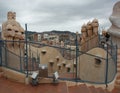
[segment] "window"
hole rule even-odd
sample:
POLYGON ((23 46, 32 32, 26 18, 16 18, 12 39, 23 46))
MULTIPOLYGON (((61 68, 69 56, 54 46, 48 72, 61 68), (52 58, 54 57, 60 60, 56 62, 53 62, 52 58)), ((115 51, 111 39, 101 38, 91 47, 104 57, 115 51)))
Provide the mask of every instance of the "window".
POLYGON ((67 71, 67 72, 71 72, 69 71, 71 70, 68 66, 67 71))
POLYGON ((102 61, 100 60, 102 59, 96 58, 95 59, 95 66, 98 67, 99 67, 102 61))

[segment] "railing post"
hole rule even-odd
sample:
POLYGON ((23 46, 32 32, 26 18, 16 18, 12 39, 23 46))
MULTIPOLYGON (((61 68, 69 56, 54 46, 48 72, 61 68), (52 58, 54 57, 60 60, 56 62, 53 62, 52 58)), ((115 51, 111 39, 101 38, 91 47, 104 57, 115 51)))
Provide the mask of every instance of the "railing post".
POLYGON ((108 79, 108 46, 106 42, 107 55, 106 56, 106 74, 105 79, 106 89, 108 87, 108 83, 107 85, 108 79))
POLYGON ((33 52, 32 55, 31 59, 32 65, 32 70, 34 70, 33 58, 33 52))
POLYGON ((78 54, 78 45, 77 38, 78 32, 76 32, 76 41, 75 39, 76 47, 76 81, 77 83, 78 75, 78 71, 77 73, 78 69, 78 58, 77 60, 78 54))
POLYGON ((112 37, 110 38, 111 48, 112 46, 111 51, 111 55, 113 52, 113 50, 114 46, 112 42, 112 37))
POLYGON ((27 74, 26 72, 26 77, 28 77, 28 55, 27 42, 27 24, 25 24, 25 48, 26 46, 25 51, 26 57, 25 58, 26 66, 27 74))
MULTIPOLYGON (((8 67, 7 58, 7 44, 6 46, 7 41, 5 39, 5 66, 8 67)), ((8 42, 9 42, 9 41, 8 40, 8 42)))
POLYGON ((1 39, 0 44, 0 66, 2 66, 2 43, 3 41, 1 39))
MULTIPOLYGON (((20 61, 20 70, 22 73, 22 62, 21 57, 22 59, 21 54, 21 47, 19 47, 20 57, 19 55, 20 61)), ((19 46, 21 42, 20 41, 19 39, 19 46)))

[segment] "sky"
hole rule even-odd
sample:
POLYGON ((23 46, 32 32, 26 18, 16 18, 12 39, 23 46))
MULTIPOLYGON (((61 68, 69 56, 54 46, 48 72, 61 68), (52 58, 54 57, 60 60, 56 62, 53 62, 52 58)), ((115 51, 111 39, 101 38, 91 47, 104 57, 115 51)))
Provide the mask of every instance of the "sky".
POLYGON ((16 20, 20 23, 23 28, 25 28, 25 24, 27 24, 29 32, 30 31, 32 31, 41 32, 55 30, 66 31, 77 32, 75 31, 81 32, 81 27, 83 24, 87 24, 87 22, 91 21, 95 18, 97 18, 99 22, 99 28, 102 29, 108 29, 111 25, 109 18, 112 13, 112 10, 114 5, 118 0, 0 0, 0 26, 1 26, 3 22, 7 21, 7 12, 10 11, 16 12, 16 20))

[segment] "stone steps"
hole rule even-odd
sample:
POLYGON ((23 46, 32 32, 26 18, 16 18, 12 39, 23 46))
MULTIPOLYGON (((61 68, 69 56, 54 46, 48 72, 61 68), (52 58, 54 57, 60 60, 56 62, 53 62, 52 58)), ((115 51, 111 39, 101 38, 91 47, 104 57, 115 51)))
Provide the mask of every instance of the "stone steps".
MULTIPOLYGON (((114 90, 116 90, 120 91, 120 49, 118 49, 118 50, 117 54, 118 52, 117 57, 117 74, 114 86, 114 90)), ((115 93, 117 93, 116 91, 115 93)), ((113 93, 114 93, 114 92, 113 91, 113 93)))
POLYGON ((120 49, 118 49, 117 54, 120 54, 120 49))
POLYGON ((120 80, 119 79, 114 82, 118 85, 120 85, 120 80))
POLYGON ((117 68, 120 68, 120 62, 117 63, 117 68))
POLYGON ((117 65, 117 74, 120 74, 120 62, 118 62, 117 65))
POLYGON ((120 74, 118 74, 116 78, 116 80, 120 80, 120 74))
POLYGON ((120 86, 119 85, 115 83, 114 88, 114 89, 118 89, 120 92, 120 86))
POLYGON ((117 59, 118 64, 120 61, 120 59, 117 59))
POLYGON ((117 73, 120 73, 120 67, 117 66, 117 73))

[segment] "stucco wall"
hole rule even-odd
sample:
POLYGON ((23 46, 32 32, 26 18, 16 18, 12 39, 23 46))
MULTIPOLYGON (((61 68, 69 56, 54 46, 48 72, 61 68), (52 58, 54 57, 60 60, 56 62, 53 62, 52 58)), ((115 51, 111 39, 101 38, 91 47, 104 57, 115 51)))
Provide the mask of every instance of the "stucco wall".
POLYGON ((2 67, 3 75, 4 77, 12 80, 18 82, 25 83, 25 76, 26 78, 25 74, 20 73, 16 71, 8 69, 4 67, 2 67))
MULTIPOLYGON (((98 56, 98 57, 96 57, 85 54, 81 55, 80 57, 79 72, 80 70, 79 75, 82 80, 85 80, 95 82, 103 82, 105 81, 106 67, 106 59, 100 59, 99 57, 104 58, 106 58, 107 53, 106 52, 104 49, 99 48, 95 48, 91 50, 87 53, 92 54, 98 56), (101 60, 101 62, 98 66, 95 62, 95 58, 97 58, 101 60)), ((113 79, 115 72, 115 65, 112 59, 111 62, 109 59, 108 64, 109 64, 108 67, 108 72, 109 70, 108 75, 108 79, 111 80, 113 79)), ((111 58, 110 54, 109 56, 108 54, 108 58, 111 58)))
MULTIPOLYGON (((38 48, 31 46, 30 45, 31 51, 31 52, 34 51, 33 54, 34 57, 37 57, 37 51, 39 55, 40 53, 40 64, 47 64, 48 66, 48 71, 49 75, 52 74, 54 73, 52 72, 58 71, 60 73, 66 73, 67 71, 67 67, 65 66, 64 68, 63 63, 63 61, 66 65, 71 64, 69 65, 71 69, 70 73, 71 72, 75 72, 75 70, 73 70, 73 63, 75 60, 76 59, 70 60, 64 59, 58 50, 54 48, 50 47, 46 47, 38 48), (50 62, 53 62, 53 66, 50 66, 50 62), (59 67, 57 66, 61 65, 61 69, 60 70, 58 69, 59 67), (42 53, 43 50, 47 51, 45 52, 47 53, 42 53), (59 60, 56 59, 58 58, 59 60)), ((96 66, 95 62, 95 58, 98 58, 90 55, 84 54, 78 57, 78 65, 77 63, 78 69, 78 77, 83 80, 87 81, 100 82, 104 82, 105 80, 106 61, 105 59, 101 59, 100 58, 101 62, 99 66, 96 66)), ((3 68, 4 73, 4 77, 5 76, 9 78, 11 78, 19 82, 24 82, 25 80, 25 75, 5 68, 3 68)), ((91 50, 87 52, 90 54, 95 55, 99 57, 106 58, 106 54, 107 54, 105 50, 100 48, 94 48, 91 50)), ((108 78, 109 80, 113 80, 112 79, 114 75, 113 75, 115 72, 115 65, 112 59, 110 62, 109 60, 109 64, 108 71, 109 69, 108 78)), ((17 60, 18 59, 14 58, 16 56, 9 55, 10 59, 13 59, 13 61, 11 65, 15 63, 16 61, 17 66, 18 66, 17 62, 19 62, 19 58, 18 61, 17 60), (15 61, 14 59, 15 59, 16 59, 15 61)), ((109 58, 111 57, 109 54, 109 58)))
POLYGON ((66 66, 68 64, 72 64, 70 65, 71 69, 73 65, 72 66, 73 60, 68 60, 64 59, 60 53, 57 49, 51 47, 47 47, 37 48, 30 46, 32 47, 30 47, 32 51, 31 52, 33 51, 36 52, 36 53, 33 53, 33 56, 37 56, 37 51, 39 54, 40 52, 40 64, 47 64, 48 65, 48 69, 49 73, 52 73, 56 71, 59 71, 59 73, 63 72, 61 73, 68 71, 65 69, 67 68, 63 66, 63 62, 65 62, 66 66), (50 66, 50 62, 53 62, 53 66, 50 66), (59 64, 61 66, 61 70, 58 69, 59 64), (47 53, 42 53, 43 50, 47 51, 45 52, 47 53))
MULTIPOLYGON (((85 54, 84 54, 78 57, 78 77, 83 80, 97 82, 103 82, 105 81, 106 67, 106 56, 107 54, 105 50, 101 48, 94 48, 87 52, 89 54, 96 55, 96 57, 94 56, 89 55, 85 54), (100 65, 96 66, 95 59, 96 58, 98 58, 99 56, 101 61, 100 65), (102 58, 104 59, 101 59, 102 58)), ((49 73, 53 73, 54 71, 58 71, 59 73, 63 73, 67 72, 66 67, 64 67, 62 66, 61 70, 58 70, 58 68, 57 64, 62 64, 63 60, 64 62, 65 60, 66 64, 72 64, 70 65, 71 69, 71 72, 73 72, 73 60, 75 61, 75 59, 72 60, 68 60, 64 59, 58 50, 54 48, 49 47, 37 48, 31 46, 31 49, 37 52, 37 50, 40 54, 40 63, 42 64, 46 64, 48 65, 48 69, 49 73), (54 64, 52 68, 49 63, 51 61, 53 61, 54 64), (45 50, 47 52, 44 54, 42 54, 41 50, 45 50), (59 57, 59 61, 56 60, 56 57, 59 57)), ((114 78, 115 70, 115 65, 112 59, 110 61, 109 59, 108 72, 108 77, 109 81, 113 79, 114 78)), ((110 57, 112 56, 108 55, 109 58, 112 58, 110 57)), ((75 72, 75 69, 74 70, 75 72)))

